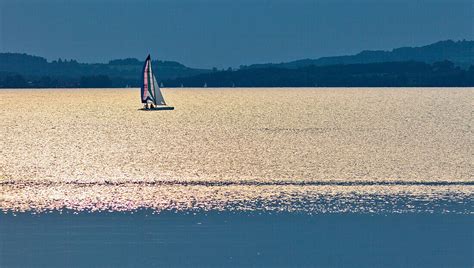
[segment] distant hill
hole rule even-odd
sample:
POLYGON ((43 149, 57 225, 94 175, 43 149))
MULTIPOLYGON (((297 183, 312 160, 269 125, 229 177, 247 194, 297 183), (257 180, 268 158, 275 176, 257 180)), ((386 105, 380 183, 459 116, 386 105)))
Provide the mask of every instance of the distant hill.
MULTIPOLYGON (((49 62, 44 58, 25 54, 13 53, 0 53, 0 73, 20 74, 27 78, 33 78, 47 76, 52 78, 56 77, 75 78, 85 76, 94 76, 103 75, 112 78, 119 78, 127 80, 139 79, 143 66, 143 62, 133 58, 112 60, 105 64, 95 63, 91 64, 85 63, 79 63, 74 60, 64 60, 60 59, 49 62)), ((179 63, 171 61, 153 61, 155 70, 159 75, 159 79, 169 79, 190 76, 210 72, 211 70, 189 68, 179 63)))
POLYGON ((367 63, 363 64, 345 64, 321 66, 308 66, 295 69, 291 68, 280 68, 274 67, 242 69, 234 71, 224 71, 202 74, 192 77, 186 77, 163 81, 169 87, 177 87, 181 85, 188 87, 201 87, 205 84, 209 87, 313 87, 429 87, 474 87, 474 65, 465 70, 449 61, 443 61, 430 64, 422 62, 407 61, 402 62, 367 63))
POLYGON ((414 61, 432 63, 447 60, 453 62, 455 65, 465 69, 474 64, 474 41, 456 41, 448 40, 434 43, 429 45, 418 47, 407 47, 397 48, 390 51, 374 51, 366 50, 354 55, 343 56, 325 57, 317 59, 306 59, 293 61, 284 63, 272 64, 255 64, 247 66, 242 66, 241 69, 274 67, 294 69, 313 65, 318 66, 345 64, 357 64, 368 63, 391 62, 414 61))
MULTIPOLYGON (((421 47, 410 47, 398 48, 391 51, 366 51, 350 56, 326 57, 313 60, 309 59, 277 64, 259 64, 244 66, 237 70, 228 69, 224 71, 190 68, 177 62, 169 61, 155 61, 153 66, 158 80, 168 87, 187 86, 200 87, 206 84, 211 87, 270 87, 336 86, 474 86, 474 41, 455 41, 448 40, 421 47)), ((83 87, 138 87, 142 83, 141 74, 144 62, 133 58, 117 59, 104 63, 80 63, 75 60, 57 60, 49 61, 41 57, 16 53, 0 53, 0 88, 21 88, 28 87, 37 88, 60 87, 70 88, 83 87)))

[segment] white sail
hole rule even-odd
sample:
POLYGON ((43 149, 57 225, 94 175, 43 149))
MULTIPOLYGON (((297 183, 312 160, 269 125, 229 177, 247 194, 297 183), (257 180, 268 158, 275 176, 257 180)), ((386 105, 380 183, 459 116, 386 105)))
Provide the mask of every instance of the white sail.
POLYGON ((153 76, 153 81, 155 92, 155 105, 166 105, 166 103, 165 102, 159 86, 154 75, 153 76))

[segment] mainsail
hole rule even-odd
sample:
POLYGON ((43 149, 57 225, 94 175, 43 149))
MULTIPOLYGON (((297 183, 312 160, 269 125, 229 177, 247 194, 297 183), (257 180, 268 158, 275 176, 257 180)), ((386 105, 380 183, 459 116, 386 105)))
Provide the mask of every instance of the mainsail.
POLYGON ((143 69, 143 81, 141 89, 141 103, 148 103, 150 101, 156 105, 166 105, 155 77, 153 73, 152 66, 152 62, 149 54, 145 61, 143 69))

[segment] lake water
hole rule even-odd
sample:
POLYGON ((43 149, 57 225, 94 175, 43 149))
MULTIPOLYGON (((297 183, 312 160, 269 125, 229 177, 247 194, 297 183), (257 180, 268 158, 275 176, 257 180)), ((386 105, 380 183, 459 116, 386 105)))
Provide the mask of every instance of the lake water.
POLYGON ((474 183, 472 179, 472 111, 473 89, 434 89, 164 89, 166 100, 177 110, 146 112, 140 111, 138 89, 120 90, 1 90, 0 95, 1 126, 0 185, 4 194, 0 200, 2 210, 43 210, 64 208, 79 210, 133 210, 139 208, 152 208, 156 210, 254 210, 324 212, 378 212, 429 211, 472 213, 472 209, 466 203, 474 194, 474 183), (434 206, 432 201, 442 201, 445 206, 434 206))
POLYGON ((474 185, 472 166, 473 125, 472 108, 474 88, 297 89, 163 89, 165 98, 175 111, 139 111, 139 89, 0 90, 0 209, 4 211, 0 224, 1 244, 0 257, 7 266, 22 266, 75 264, 79 266, 127 264, 132 266, 138 259, 154 255, 137 263, 170 266, 190 265, 239 266, 274 266, 280 261, 282 265, 359 266, 469 266, 472 262, 472 233, 474 185), (217 250, 214 263, 208 258, 217 250))
POLYGON ((374 214, 317 214, 312 216, 296 213, 246 213, 214 212, 190 214, 164 212, 158 215, 145 211, 133 213, 107 213, 61 214, 57 213, 36 215, 20 214, 15 217, 3 217, 0 223, 0 267, 9 267, 173 267, 330 267, 472 267, 473 260, 472 253, 473 234, 472 229, 473 216, 453 214, 419 214, 409 213, 384 215, 374 214))

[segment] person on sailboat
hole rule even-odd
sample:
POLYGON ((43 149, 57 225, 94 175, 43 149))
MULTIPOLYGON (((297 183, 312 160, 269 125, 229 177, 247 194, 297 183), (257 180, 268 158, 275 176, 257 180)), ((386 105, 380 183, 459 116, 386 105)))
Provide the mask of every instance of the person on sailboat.
POLYGON ((144 103, 144 109, 151 109, 155 108, 155 105, 154 104, 147 101, 144 103))

